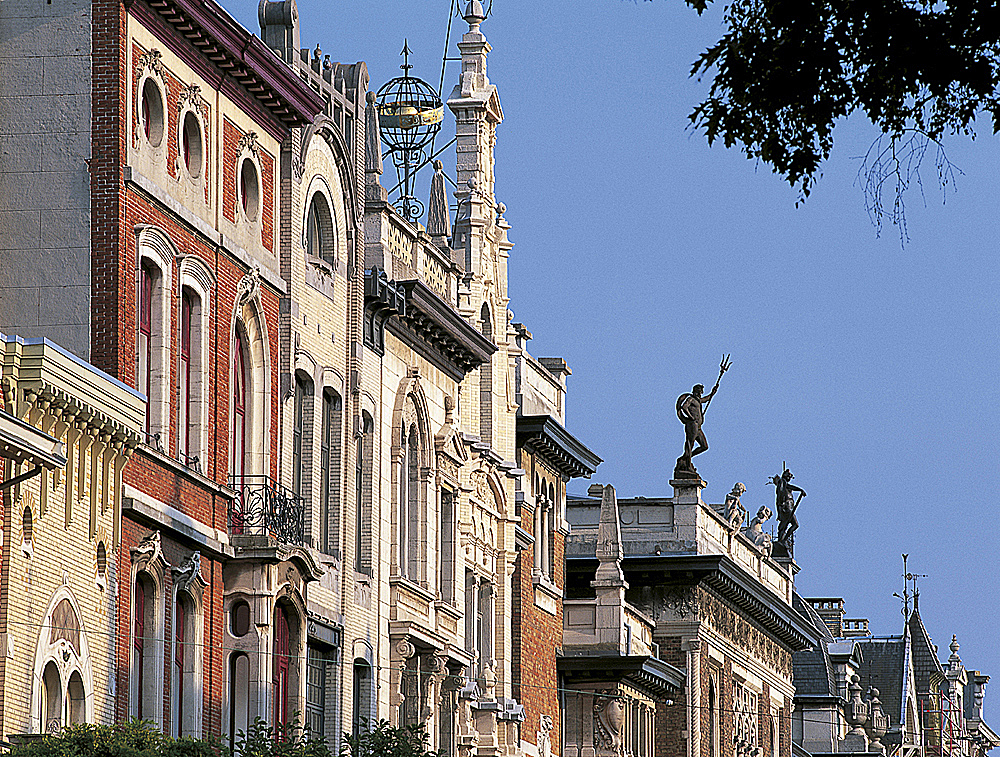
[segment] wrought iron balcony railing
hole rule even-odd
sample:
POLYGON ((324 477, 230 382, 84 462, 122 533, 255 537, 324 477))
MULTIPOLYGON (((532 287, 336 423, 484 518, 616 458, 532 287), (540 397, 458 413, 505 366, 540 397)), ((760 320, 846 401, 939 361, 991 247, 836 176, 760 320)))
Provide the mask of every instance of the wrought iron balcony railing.
POLYGON ((230 485, 239 494, 229 508, 229 532, 231 536, 246 535, 273 537, 281 542, 300 546, 304 544, 305 520, 305 509, 302 499, 267 476, 259 475, 230 476, 230 485))

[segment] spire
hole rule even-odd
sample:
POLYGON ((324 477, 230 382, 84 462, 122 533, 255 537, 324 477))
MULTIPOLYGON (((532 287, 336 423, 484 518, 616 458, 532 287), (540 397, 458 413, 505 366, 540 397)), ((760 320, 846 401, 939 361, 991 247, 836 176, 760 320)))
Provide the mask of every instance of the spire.
POLYGON ((602 496, 596 555, 599 565, 592 585, 609 588, 623 588, 627 587, 621 567, 621 561, 624 555, 620 529, 620 519, 615 490, 611 485, 602 486, 596 483, 590 487, 589 493, 595 493, 598 489, 602 496))
POLYGON ((387 201, 387 191, 380 183, 380 177, 383 171, 378 111, 376 103, 376 93, 369 91, 366 95, 365 120, 365 185, 366 201, 387 201))
POLYGON ((431 182, 428 215, 427 232, 434 238, 441 238, 446 242, 451 233, 450 217, 442 162, 434 159, 433 166, 435 170, 431 182))
POLYGON ((365 123, 365 166, 366 174, 373 174, 381 175, 383 170, 378 117, 378 112, 375 104, 376 96, 374 92, 369 91, 366 96, 365 123))

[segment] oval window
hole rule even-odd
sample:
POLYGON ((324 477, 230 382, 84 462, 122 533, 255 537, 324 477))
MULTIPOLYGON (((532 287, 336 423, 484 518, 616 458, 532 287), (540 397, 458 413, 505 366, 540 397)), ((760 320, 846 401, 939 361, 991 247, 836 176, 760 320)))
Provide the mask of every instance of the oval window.
POLYGON ((230 610, 231 632, 233 636, 239 638, 245 636, 250 630, 251 617, 250 606, 246 601, 240 600, 233 603, 230 610))
POLYGON ((185 113, 181 135, 181 149, 182 159, 186 169, 192 177, 197 178, 201 175, 203 159, 203 143, 201 125, 193 112, 189 111, 185 113))
POLYGON ((243 211, 248 220, 255 221, 257 217, 260 199, 260 184, 256 165, 250 158, 244 158, 240 168, 240 200, 243 211))
POLYGON ((147 78, 143 85, 141 101, 141 116, 143 132, 148 143, 154 147, 158 147, 162 140, 164 128, 164 107, 162 97, 159 88, 152 79, 147 78))

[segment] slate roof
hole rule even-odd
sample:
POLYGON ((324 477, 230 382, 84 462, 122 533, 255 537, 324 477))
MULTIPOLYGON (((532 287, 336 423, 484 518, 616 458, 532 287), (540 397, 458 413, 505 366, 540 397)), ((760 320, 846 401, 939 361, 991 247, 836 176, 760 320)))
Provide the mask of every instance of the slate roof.
POLYGON ((828 628, 814 608, 797 593, 793 593, 793 608, 807 620, 815 630, 814 645, 810 648, 793 653, 793 681, 797 696, 837 696, 838 692, 832 664, 826 646, 834 641, 828 628))
POLYGON ((906 653, 907 639, 900 636, 858 639, 864 659, 858 671, 863 696, 870 687, 877 688, 884 712, 889 716, 889 729, 898 731, 900 725, 900 714, 902 706, 903 689, 907 672, 906 665, 906 653))
POLYGON ((932 642, 919 614, 919 610, 915 608, 908 620, 907 624, 910 633, 916 686, 918 693, 926 693, 930 691, 932 678, 938 679, 944 677, 944 670, 935 650, 932 642))

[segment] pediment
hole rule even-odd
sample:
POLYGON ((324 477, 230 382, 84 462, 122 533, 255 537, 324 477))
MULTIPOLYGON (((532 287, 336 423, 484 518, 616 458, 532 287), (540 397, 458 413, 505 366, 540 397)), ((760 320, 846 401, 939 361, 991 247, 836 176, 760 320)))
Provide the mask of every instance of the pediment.
POLYGON ((461 436, 452 424, 444 424, 435 436, 435 448, 438 454, 445 456, 459 466, 464 465, 469 459, 468 453, 464 444, 461 436))

